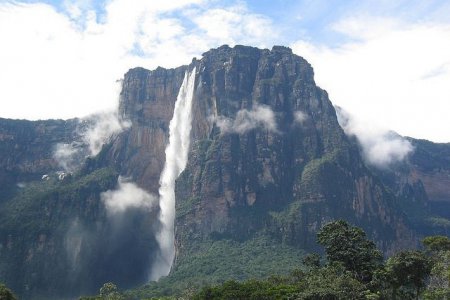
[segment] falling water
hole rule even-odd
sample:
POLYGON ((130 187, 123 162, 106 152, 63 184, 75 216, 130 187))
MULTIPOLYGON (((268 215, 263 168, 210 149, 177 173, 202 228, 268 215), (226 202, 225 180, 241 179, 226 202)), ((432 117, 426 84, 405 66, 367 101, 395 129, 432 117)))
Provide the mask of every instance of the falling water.
POLYGON ((190 141, 191 121, 191 112, 194 89, 195 77, 195 67, 190 73, 186 72, 184 79, 179 91, 175 105, 173 117, 169 126, 169 142, 165 150, 166 159, 164 168, 161 174, 159 194, 160 212, 159 217, 162 227, 156 236, 159 246, 159 254, 153 265, 150 280, 156 280, 169 273, 175 256, 174 239, 175 198, 175 181, 186 166, 190 141))

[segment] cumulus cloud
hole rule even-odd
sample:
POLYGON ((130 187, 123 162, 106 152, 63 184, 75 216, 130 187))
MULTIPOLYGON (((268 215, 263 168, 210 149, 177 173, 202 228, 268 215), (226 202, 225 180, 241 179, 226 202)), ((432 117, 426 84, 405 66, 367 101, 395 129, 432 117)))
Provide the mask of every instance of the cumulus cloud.
POLYGON ((67 0, 58 8, 42 3, 26 3, 12 2, 0 3, 0 29, 0 39, 2 43, 0 50, 0 82, 2 82, 1 117, 36 119, 82 117, 98 111, 114 109, 117 105, 114 84, 130 68, 138 66, 152 69, 158 66, 173 67, 189 63, 193 57, 221 44, 251 43, 260 46, 270 43, 274 31, 270 19, 252 12, 240 1, 223 4, 209 0, 194 0, 158 1, 136 0, 131 6, 129 1, 123 0, 106 1, 100 9, 94 10, 92 1, 82 0, 73 1, 67 0))
POLYGON ((343 18, 329 26, 346 41, 337 45, 327 46, 306 40, 300 40, 292 44, 294 52, 306 58, 314 66, 316 82, 328 91, 333 102, 353 114, 378 126, 384 126, 405 135, 445 142, 450 141, 450 136, 447 130, 450 126, 450 119, 446 116, 450 110, 450 84, 450 38, 450 25, 428 21, 419 23, 403 22, 397 19, 365 16, 343 18))
POLYGON ((125 212, 128 208, 140 208, 150 210, 158 203, 158 199, 132 182, 127 182, 124 178, 119 176, 118 181, 118 185, 117 189, 108 191, 101 193, 101 199, 105 206, 109 214, 114 215, 125 212))
POLYGON ((363 156, 368 163, 374 166, 381 168, 389 167, 392 163, 403 161, 413 150, 413 146, 407 140, 395 133, 369 123, 355 116, 351 115, 339 107, 336 107, 337 114, 339 123, 347 135, 356 137, 361 147, 363 156))
POLYGON ((214 44, 234 44, 238 41, 245 41, 245 44, 256 46, 265 46, 270 43, 270 39, 276 35, 276 30, 273 28, 271 20, 267 17, 261 15, 249 13, 245 5, 242 3, 234 6, 223 8, 218 8, 207 10, 199 14, 192 14, 192 19, 201 31, 203 31, 208 39, 212 40, 214 44))
POLYGON ((262 128, 276 133, 277 129, 275 115, 271 108, 265 105, 255 105, 251 110, 243 109, 239 110, 236 115, 235 119, 233 119, 221 116, 214 117, 212 121, 218 126, 223 134, 228 133, 235 133, 242 134, 256 128, 262 128))

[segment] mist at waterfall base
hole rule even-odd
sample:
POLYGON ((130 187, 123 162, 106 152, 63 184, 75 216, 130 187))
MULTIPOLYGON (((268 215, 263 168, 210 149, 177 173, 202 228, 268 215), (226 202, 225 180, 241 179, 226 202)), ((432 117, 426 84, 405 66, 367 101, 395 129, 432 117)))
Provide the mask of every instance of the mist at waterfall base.
POLYGON ((159 191, 160 199, 160 209, 159 220, 161 224, 161 230, 155 235, 159 246, 159 250, 152 267, 150 279, 157 280, 161 277, 169 274, 175 256, 174 239, 175 199, 175 182, 178 177, 185 168, 187 163, 190 140, 191 123, 192 117, 191 113, 196 71, 195 67, 191 72, 186 72, 176 100, 173 116, 170 122, 169 129, 169 142, 165 151, 166 161, 160 177, 160 187, 159 191))
POLYGON ((80 216, 67 220, 67 229, 64 239, 64 247, 66 252, 67 262, 64 272, 64 287, 63 296, 72 299, 98 292, 99 288, 106 282, 113 282, 122 289, 127 289, 148 282, 150 267, 153 261, 153 255, 159 248, 155 236, 156 228, 155 224, 158 214, 155 208, 157 204, 157 197, 149 193, 127 178, 119 176, 115 187, 99 194, 101 204, 97 214, 98 218, 94 219, 80 216))

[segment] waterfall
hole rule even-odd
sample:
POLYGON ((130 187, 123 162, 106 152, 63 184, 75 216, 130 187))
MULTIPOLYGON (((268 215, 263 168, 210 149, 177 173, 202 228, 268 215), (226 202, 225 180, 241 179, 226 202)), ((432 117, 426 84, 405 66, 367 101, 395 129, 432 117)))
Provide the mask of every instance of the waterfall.
POLYGON ((195 68, 190 72, 186 72, 175 103, 174 112, 169 127, 169 142, 165 150, 166 161, 160 177, 159 200, 160 208, 159 219, 162 226, 160 231, 156 234, 156 238, 159 245, 159 253, 152 267, 150 279, 157 280, 162 276, 166 276, 170 271, 175 256, 174 233, 175 205, 175 182, 178 177, 185 168, 187 163, 190 142, 191 120, 192 118, 191 113, 195 79, 195 68))

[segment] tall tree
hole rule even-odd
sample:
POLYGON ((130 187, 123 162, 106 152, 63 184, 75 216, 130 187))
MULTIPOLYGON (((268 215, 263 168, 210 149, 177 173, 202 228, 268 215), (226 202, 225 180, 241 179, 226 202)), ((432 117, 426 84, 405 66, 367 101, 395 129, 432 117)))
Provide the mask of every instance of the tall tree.
POLYGON ((425 299, 435 300, 450 299, 450 239, 445 236, 429 236, 424 239, 423 243, 433 262, 433 267, 428 281, 427 290, 425 293, 425 299))
POLYGON ((430 274, 432 267, 432 262, 425 254, 419 251, 402 251, 389 258, 386 264, 386 268, 394 293, 394 297, 396 296, 398 291, 402 288, 404 290, 413 289, 415 294, 415 298, 418 299, 421 292, 424 288, 426 284, 426 280, 430 274))
POLYGON ((422 242, 427 250, 427 251, 431 252, 450 251, 450 240, 448 237, 444 236, 429 236, 425 238, 424 238, 422 242))
POLYGON ((327 259, 329 263, 337 262, 342 263, 345 268, 353 274, 355 278, 363 282, 369 282, 373 276, 373 272, 382 264, 382 255, 373 242, 367 238, 365 232, 360 228, 349 225, 346 221, 339 220, 326 224, 318 233, 318 242, 325 248, 327 259))

